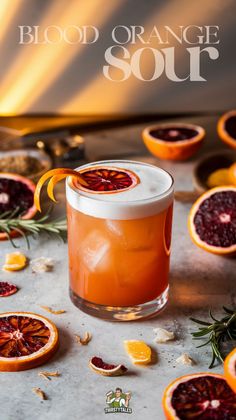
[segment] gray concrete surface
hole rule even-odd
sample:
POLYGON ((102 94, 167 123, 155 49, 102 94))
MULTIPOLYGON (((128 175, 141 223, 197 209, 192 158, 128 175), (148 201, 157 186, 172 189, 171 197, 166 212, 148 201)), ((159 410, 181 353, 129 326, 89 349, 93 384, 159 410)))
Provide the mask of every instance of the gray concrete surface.
MULTIPOLYGON (((208 370, 210 359, 210 352, 208 348, 196 349, 190 333, 196 326, 189 320, 190 316, 206 318, 210 306, 216 315, 221 313, 221 306, 235 304, 235 260, 215 256, 198 249, 191 241, 186 228, 186 223, 190 205, 176 202, 174 214, 173 242, 170 281, 171 285, 170 300, 166 309, 155 319, 137 323, 110 323, 85 315, 71 304, 68 293, 67 245, 42 235, 38 241, 31 240, 31 250, 26 249, 23 241, 18 241, 21 250, 25 252, 29 259, 42 256, 52 257, 55 261, 55 268, 53 273, 33 274, 30 267, 18 273, 1 272, 1 281, 8 281, 16 283, 20 289, 18 293, 8 298, 1 298, 0 303, 1 312, 8 311, 31 311, 47 316, 57 324, 60 334, 60 348, 56 355, 45 366, 24 372, 10 373, 0 373, 0 420, 102 420, 108 418, 104 412, 106 393, 117 386, 132 393, 130 405, 133 411, 130 417, 136 420, 164 420, 161 405, 161 399, 165 386, 179 375, 208 370), (130 361, 123 347, 123 339, 142 339, 151 346, 156 357, 156 362, 147 367, 135 367, 130 361), (98 355, 111 362, 125 364, 129 369, 128 374, 122 377, 101 377, 89 369, 88 362, 92 355, 98 355), (172 330, 176 333, 176 340, 167 344, 155 344, 153 329, 159 326, 172 330), (177 365, 175 359, 185 351, 197 362, 193 367, 177 365), (92 332, 93 337, 88 346, 80 346, 75 342, 74 334, 82 334, 86 331, 92 332), (60 371, 61 377, 47 381, 37 375, 40 370, 60 371), (39 306, 46 305, 58 309, 64 309, 67 313, 60 315, 50 315, 39 306), (46 392, 49 400, 41 401, 32 391, 32 387, 39 387, 46 392)), ((170 171, 174 176, 177 189, 192 189, 191 171, 195 161, 175 164, 160 162, 148 155, 140 140, 141 126, 137 126, 86 135, 88 157, 92 159, 114 155, 128 157, 158 164, 170 171)), ((209 148, 216 148, 221 146, 215 133, 215 118, 199 119, 191 119, 206 127, 210 134, 201 154, 209 148)), ((0 267, 3 263, 5 254, 13 250, 8 242, 0 242, 0 267)), ((63 187, 60 187, 61 210, 64 208, 63 197, 63 187)), ((130 416, 121 414, 110 414, 111 417, 130 416)), ((213 372, 222 372, 221 366, 215 368, 213 372)))

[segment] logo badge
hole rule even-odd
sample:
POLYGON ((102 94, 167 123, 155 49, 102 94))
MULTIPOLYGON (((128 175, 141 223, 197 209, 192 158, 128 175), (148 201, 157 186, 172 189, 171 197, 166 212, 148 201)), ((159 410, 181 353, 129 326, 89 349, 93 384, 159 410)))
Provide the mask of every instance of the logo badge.
POLYGON ((110 390, 112 391, 107 392, 106 397, 106 402, 107 406, 104 410, 106 414, 111 413, 124 413, 131 414, 133 410, 129 407, 129 403, 131 398, 131 393, 130 391, 126 392, 123 392, 121 388, 116 388, 115 391, 110 390))

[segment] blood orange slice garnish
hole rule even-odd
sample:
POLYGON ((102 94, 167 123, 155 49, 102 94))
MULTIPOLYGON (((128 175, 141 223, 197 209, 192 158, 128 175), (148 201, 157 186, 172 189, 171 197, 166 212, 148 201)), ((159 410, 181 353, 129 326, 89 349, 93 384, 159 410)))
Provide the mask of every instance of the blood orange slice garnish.
POLYGON ((223 186, 214 188, 204 193, 194 204, 190 212, 188 224, 191 238, 198 246, 210 252, 222 255, 227 254, 234 254, 236 251, 236 187, 232 186, 223 186))
POLYGON ((34 202, 37 209, 41 212, 40 197, 41 190, 46 181, 50 179, 47 189, 48 196, 54 201, 56 201, 54 195, 54 188, 57 183, 70 175, 72 178, 73 185, 80 190, 92 193, 113 193, 127 190, 137 185, 140 181, 137 175, 131 171, 121 168, 119 168, 100 166, 94 167, 87 167, 79 171, 66 168, 59 168, 51 170, 44 174, 40 179, 37 184, 34 196, 34 202))
POLYGON ((224 362, 224 373, 226 380, 228 384, 235 393, 236 393, 236 348, 230 353, 229 353, 224 362))
POLYGON ((80 181, 75 178, 74 183, 78 188, 92 192, 97 193, 109 193, 120 192, 132 188, 140 182, 136 174, 132 171, 121 168, 109 167, 101 166, 97 166, 94 168, 87 168, 83 169, 80 173, 86 182, 86 187, 80 184, 80 181))
POLYGON ((95 356, 90 360, 89 365, 93 371, 104 376, 120 376, 126 373, 127 369, 124 365, 118 364, 120 365, 109 364, 105 362, 100 358, 95 356))
POLYGON ((6 297, 16 293, 18 290, 18 288, 13 284, 11 284, 7 282, 0 282, 0 297, 6 297))
MULTIPOLYGON (((2 218, 6 218, 9 213, 14 212, 14 217, 19 217, 23 219, 31 219, 35 214, 37 210, 34 204, 34 197, 35 185, 32 181, 25 177, 16 174, 6 173, 0 173, 0 214, 2 218)), ((8 237, 6 233, 2 232, 0 228, 0 240, 7 239, 8 237)), ((14 237, 20 234, 16 231, 9 231, 10 236, 14 237)))
POLYGON ((51 321, 40 315, 25 312, 1 313, 0 316, 0 371, 19 371, 33 368, 46 362, 54 354, 58 347, 58 332, 56 327, 51 321))
POLYGON ((200 374, 195 374, 183 376, 173 381, 165 390, 163 398, 163 406, 166 417, 169 420, 185 420, 192 419, 211 420, 209 419, 219 420, 228 419, 228 420, 236 418, 236 395, 231 389, 222 375, 206 373, 198 373, 200 374))

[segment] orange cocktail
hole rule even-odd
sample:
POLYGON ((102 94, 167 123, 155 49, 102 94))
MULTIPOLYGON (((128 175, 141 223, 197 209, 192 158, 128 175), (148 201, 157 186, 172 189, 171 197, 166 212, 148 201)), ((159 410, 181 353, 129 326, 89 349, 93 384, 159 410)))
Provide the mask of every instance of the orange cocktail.
MULTIPOLYGON (((161 169, 153 166, 136 162, 122 161, 110 161, 89 165, 95 172, 96 167, 103 165, 107 168, 132 171, 138 177, 139 181, 133 188, 129 187, 116 192, 108 191, 101 194, 78 189, 73 181, 68 179, 67 186, 68 242, 69 253, 70 290, 72 301, 85 312, 108 319, 127 320, 140 318, 157 312, 164 306, 167 300, 173 197, 173 184, 171 176, 161 169)), ((78 169, 83 170, 86 166, 78 169)))

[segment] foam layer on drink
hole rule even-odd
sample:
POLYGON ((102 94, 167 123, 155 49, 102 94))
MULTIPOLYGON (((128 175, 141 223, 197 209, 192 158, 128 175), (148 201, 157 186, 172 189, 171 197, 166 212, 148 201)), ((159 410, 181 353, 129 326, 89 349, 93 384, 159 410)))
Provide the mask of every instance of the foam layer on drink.
POLYGON ((125 191, 99 194, 92 192, 82 191, 75 187, 70 177, 66 180, 66 195, 68 203, 75 209, 83 213, 94 217, 107 219, 120 220, 125 220, 142 218, 157 214, 165 210, 171 203, 173 199, 173 179, 167 172, 160 168, 150 165, 134 161, 116 160, 110 161, 101 161, 81 166, 76 170, 80 171, 86 167, 94 169, 98 166, 103 165, 107 167, 112 167, 130 170, 136 174, 140 180, 139 184, 125 191))

